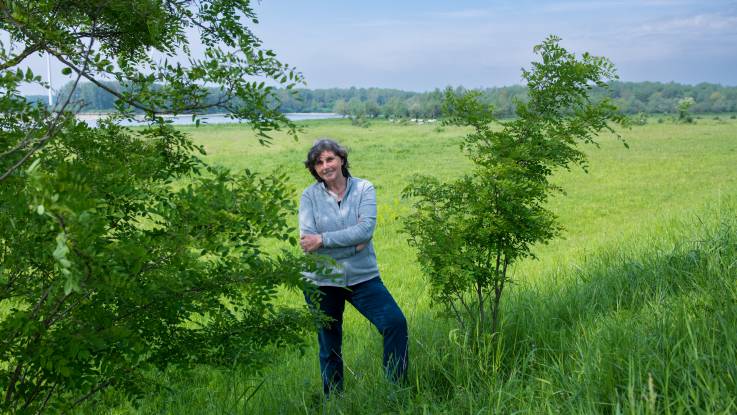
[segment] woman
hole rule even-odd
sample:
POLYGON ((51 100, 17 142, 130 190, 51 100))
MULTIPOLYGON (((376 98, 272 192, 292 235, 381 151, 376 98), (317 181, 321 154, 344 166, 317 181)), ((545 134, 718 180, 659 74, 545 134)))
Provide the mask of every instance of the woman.
POLYGON ((384 344, 383 363, 387 377, 394 382, 404 380, 408 361, 408 337, 406 320, 402 312, 380 279, 372 238, 376 222, 376 199, 374 187, 370 182, 350 176, 347 151, 332 139, 317 140, 308 153, 305 165, 317 181, 303 191, 299 207, 300 245, 305 252, 326 255, 335 260, 334 274, 328 275, 306 274, 318 287, 317 305, 306 295, 308 305, 317 306, 331 321, 319 329, 318 336, 320 365, 324 391, 326 395, 343 389, 342 333, 342 318, 346 300, 350 303, 375 326, 382 335, 384 344))

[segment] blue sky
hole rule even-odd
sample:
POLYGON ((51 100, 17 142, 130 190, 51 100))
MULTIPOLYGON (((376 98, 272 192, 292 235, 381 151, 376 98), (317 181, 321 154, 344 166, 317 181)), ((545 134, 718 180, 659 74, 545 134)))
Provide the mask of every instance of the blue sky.
MULTIPOLYGON (((253 4, 261 22, 254 29, 268 47, 276 51, 282 60, 297 67, 305 76, 308 88, 349 87, 384 87, 421 91, 448 86, 486 87, 520 84, 520 68, 527 67, 533 58, 532 47, 551 33, 563 37, 563 46, 578 53, 586 51, 611 58, 624 81, 652 81, 689 83, 710 82, 737 86, 737 0, 694 0, 510 1, 449 1, 417 0, 329 1, 265 0, 253 4)), ((59 65, 52 69, 55 85, 63 83, 59 65)), ((31 66, 40 73, 45 73, 39 61, 31 66)))
POLYGON ((526 67, 533 58, 532 47, 551 33, 562 37, 564 46, 571 50, 607 56, 615 62, 623 81, 672 81, 686 83, 711 82, 737 86, 737 1, 704 0, 700 1, 677 0, 531 1, 392 1, 378 0, 363 2, 329 1, 314 2, 266 0, 255 6, 262 23, 255 29, 266 45, 275 50, 283 60, 301 69, 311 88, 361 86, 377 86, 416 90, 425 90, 452 85, 472 87, 500 86, 520 83, 520 67, 526 67))

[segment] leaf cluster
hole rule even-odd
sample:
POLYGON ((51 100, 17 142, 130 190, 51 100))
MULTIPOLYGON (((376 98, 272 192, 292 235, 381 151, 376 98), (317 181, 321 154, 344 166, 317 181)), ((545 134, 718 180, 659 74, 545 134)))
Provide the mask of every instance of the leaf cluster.
POLYGON ((303 82, 302 75, 292 67, 279 61, 273 51, 262 47, 262 43, 244 22, 256 23, 257 19, 249 0, 163 0, 130 1, 126 0, 91 1, 45 0, 0 1, 0 31, 9 34, 9 42, 2 47, 0 70, 10 68, 37 52, 49 54, 65 65, 62 72, 90 82, 117 97, 116 108, 129 115, 134 108, 153 118, 164 113, 188 113, 199 114, 214 110, 226 112, 234 118, 248 120, 266 143, 269 139, 269 132, 284 127, 294 134, 295 126, 279 112, 279 97, 265 81, 271 80, 289 90, 303 82), (107 81, 115 81, 124 88, 113 88, 107 81), (201 51, 192 51, 195 42, 200 44, 201 51))
POLYGON ((0 385, 11 399, 3 401, 6 409, 55 391, 70 402, 103 385, 117 385, 134 392, 147 385, 140 380, 153 368, 163 369, 170 365, 212 364, 217 366, 252 365, 265 345, 299 342, 310 320, 307 314, 274 306, 273 298, 279 286, 301 287, 302 260, 287 253, 266 253, 261 246, 268 240, 289 241, 294 232, 284 218, 295 208, 283 176, 260 178, 248 171, 237 174, 203 165, 192 153, 193 145, 177 130, 162 124, 135 133, 109 122, 95 129, 78 123, 47 147, 29 168, 7 180, 0 189, 3 213, 0 219, 0 304, 4 308, 0 320, 0 361, 0 385), (173 185, 173 181, 188 177, 204 167, 206 174, 192 177, 186 186, 173 185))
POLYGON ((208 165, 200 157, 205 151, 161 118, 162 113, 200 112, 219 106, 234 117, 247 119, 266 144, 272 130, 285 128, 294 134, 295 126, 279 113, 266 79, 290 89, 302 76, 277 60, 273 52, 264 48, 243 21, 257 22, 248 0, 160 1, 72 1, 66 0, 0 1, 0 30, 9 41, 0 42, 0 373, 0 412, 35 413, 45 410, 66 411, 110 386, 132 395, 152 390, 158 371, 179 366, 183 371, 196 365, 257 368, 269 359, 266 349, 300 343, 316 320, 305 307, 291 308, 276 305, 274 299, 279 288, 305 289, 300 272, 318 266, 288 251, 278 252, 273 246, 297 243, 286 219, 295 208, 285 176, 259 176, 248 171, 234 172, 208 165), (23 83, 46 84, 34 73, 17 69, 32 54, 41 52, 57 58, 74 79, 53 108, 27 102, 18 92, 23 83), (119 111, 93 128, 75 118, 74 94, 82 79, 112 91, 119 111), (144 111, 150 123, 144 128, 134 130, 117 125, 116 120, 131 116, 133 109, 144 111), (189 34, 197 34, 205 49, 200 57, 191 52, 189 34), (208 90, 219 89, 218 101, 207 101, 208 90), (125 88, 112 89, 110 80, 125 88))

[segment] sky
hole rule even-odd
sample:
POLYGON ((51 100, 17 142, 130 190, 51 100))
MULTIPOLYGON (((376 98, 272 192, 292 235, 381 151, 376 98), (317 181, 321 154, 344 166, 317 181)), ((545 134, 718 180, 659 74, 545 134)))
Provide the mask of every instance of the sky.
MULTIPOLYGON (((522 83, 520 70, 534 59, 532 48, 550 34, 562 37, 562 46, 577 53, 587 52, 607 57, 615 63, 622 81, 655 81, 693 84, 707 82, 737 86, 737 0, 592 0, 536 1, 526 0, 472 1, 401 0, 343 1, 263 0, 253 4, 260 21, 253 29, 267 48, 274 50, 282 61, 294 66, 304 74, 308 88, 382 87, 418 91, 462 85, 469 88, 504 86, 522 83)), ((52 66, 53 83, 62 83, 61 66, 52 66)))

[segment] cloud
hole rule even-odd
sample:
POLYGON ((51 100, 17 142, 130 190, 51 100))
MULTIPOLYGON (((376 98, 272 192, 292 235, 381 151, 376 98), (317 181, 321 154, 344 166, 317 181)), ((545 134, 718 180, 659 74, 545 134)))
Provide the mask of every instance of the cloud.
POLYGON ((413 23, 407 20, 389 19, 377 19, 379 20, 359 21, 348 21, 343 23, 343 25, 348 27, 355 28, 383 28, 400 26, 404 26, 413 23))
POLYGON ((462 9, 460 10, 449 11, 441 12, 431 12, 427 14, 428 16, 441 18, 446 19, 457 19, 480 18, 487 17, 491 16, 495 14, 494 10, 488 9, 462 9))
POLYGON ((627 3, 626 1, 603 1, 599 2, 589 1, 570 1, 568 2, 564 2, 548 4, 542 6, 540 11, 544 13, 564 13, 576 12, 599 11, 602 9, 615 8, 621 7, 627 3))
POLYGON ((703 4, 703 2, 690 0, 623 0, 591 1, 578 1, 550 2, 541 6, 540 10, 546 13, 567 13, 592 12, 598 12, 604 9, 624 10, 647 9, 672 9, 676 7, 695 7, 703 4))
POLYGON ((689 35, 707 34, 729 32, 733 34, 737 34, 737 16, 733 16, 717 14, 700 14, 698 15, 661 20, 646 23, 636 28, 636 33, 640 35, 682 34, 687 30, 689 35))

